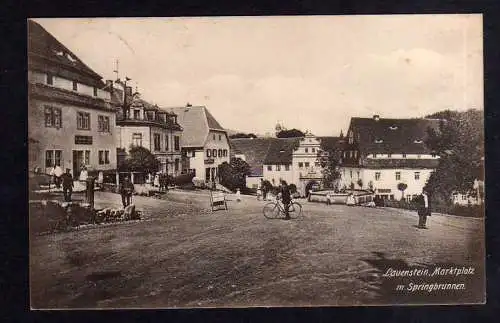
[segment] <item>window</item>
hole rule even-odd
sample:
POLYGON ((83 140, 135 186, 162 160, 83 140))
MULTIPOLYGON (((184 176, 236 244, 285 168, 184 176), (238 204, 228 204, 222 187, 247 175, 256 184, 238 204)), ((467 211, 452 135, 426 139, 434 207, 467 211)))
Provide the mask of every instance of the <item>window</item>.
POLYGON ((350 172, 350 177, 352 178, 353 177, 352 174, 352 169, 350 172))
POLYGON ((211 150, 209 149, 206 150, 206 155, 207 157, 211 157, 211 150))
POLYGON ((371 155, 373 155, 373 158, 377 158, 377 154, 375 153, 371 155))
POLYGON ((160 151, 161 149, 161 139, 160 134, 155 133, 154 136, 154 150, 156 151, 160 151))
POLYGON ((195 157, 195 151, 192 151, 192 156, 190 157, 195 157))
POLYGON ((90 163, 90 151, 88 150, 85 151, 85 156, 84 163, 85 165, 89 165, 90 163))
POLYGON ((315 152, 315 148, 312 148, 312 152, 314 153, 315 152))
POLYGON ((301 162, 299 162, 298 165, 299 168, 302 168, 303 167, 303 163, 301 162))
POLYGON ((46 83, 49 85, 53 85, 53 75, 49 73, 46 76, 46 83))
POLYGON ((76 91, 78 90, 78 85, 77 81, 73 81, 73 90, 76 91))
POLYGON ((390 158, 392 157, 392 154, 388 153, 390 154, 387 154, 387 157, 390 158))
POLYGON ((358 152, 356 151, 354 151, 354 158, 357 158, 358 152))
POLYGON ((289 171, 290 169, 290 165, 285 165, 285 171, 289 171))
POLYGON ((168 151, 169 149, 169 138, 167 134, 165 137, 165 150, 168 151))
POLYGON ((134 109, 134 119, 139 120, 140 118, 140 110, 136 109, 134 109))
POLYGON ((132 136, 132 145, 135 146, 142 146, 142 134, 140 133, 134 133, 132 136))
POLYGON ((223 149, 219 149, 218 152, 218 157, 222 157, 222 153, 223 155, 222 150, 223 149))
POLYGON ((357 177, 359 180, 360 176, 360 171, 357 171, 357 177))
POLYGON ((276 171, 281 171, 281 165, 276 165, 276 171))
POLYGON ((61 114, 61 110, 62 109, 49 106, 45 106, 44 112, 45 116, 45 127, 61 128, 62 123, 61 114))
POLYGON ((401 180, 401 172, 396 172, 395 174, 395 178, 397 181, 401 180))
POLYGON ((434 154, 433 152, 431 155, 432 158, 435 158, 436 156, 435 152, 434 154))
POLYGON ((414 175, 415 180, 419 180, 420 178, 420 172, 415 172, 414 175))
POLYGON ((174 147, 175 151, 181 150, 180 149, 180 140, 179 136, 174 136, 174 147))
POLYGON ((306 168, 310 166, 310 163, 309 162, 305 162, 304 165, 306 168))
POLYGON ((228 150, 226 149, 224 149, 224 155, 223 153, 224 157, 227 157, 228 153, 228 150))
POLYGON ((378 180, 376 181, 380 180, 381 174, 380 172, 375 172, 375 180, 378 180))
POLYGON ((305 153, 308 153, 308 148, 305 148, 305 153))
POLYGON ((80 130, 90 130, 90 113, 78 112, 77 115, 77 128, 80 130))
POLYGON ((218 150, 214 149, 212 151, 212 157, 217 157, 217 151, 218 150))
POLYGON ((407 158, 406 153, 403 153, 402 156, 403 158, 407 158))
POLYGON ((215 142, 216 137, 215 133, 214 135, 213 133, 213 139, 215 142))
POLYGON ((105 164, 109 164, 110 163, 109 156, 109 151, 107 150, 99 150, 98 153, 99 164, 101 165, 105 164))
POLYGON ((93 94, 94 96, 98 96, 98 91, 97 87, 93 87, 93 94))
POLYGON ((178 172, 179 168, 179 159, 175 159, 174 164, 174 171, 177 172, 178 172))
POLYGON ((46 159, 45 166, 46 168, 50 168, 56 166, 61 166, 62 152, 62 150, 47 150, 46 153, 46 159))
POLYGON ((420 153, 419 155, 418 153, 417 158, 419 158, 420 160, 421 156, 420 153))
POLYGON ((222 139, 222 136, 220 134, 219 136, 219 141, 223 140, 222 139))
POLYGON ((110 121, 108 116, 104 116, 100 115, 98 117, 98 131, 101 132, 110 132, 110 121))
POLYGON ((272 171, 272 166, 270 165, 268 165, 267 168, 268 171, 272 171))

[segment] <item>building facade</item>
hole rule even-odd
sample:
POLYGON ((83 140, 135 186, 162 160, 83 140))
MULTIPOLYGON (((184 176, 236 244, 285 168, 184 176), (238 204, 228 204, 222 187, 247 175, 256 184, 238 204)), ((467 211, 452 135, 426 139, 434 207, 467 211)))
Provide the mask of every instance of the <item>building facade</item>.
POLYGON ((28 115, 29 159, 30 170, 37 169, 48 174, 54 166, 70 169, 74 177, 78 176, 84 165, 90 173, 116 170, 116 149, 115 110, 111 103, 110 92, 106 90, 102 77, 85 65, 80 59, 36 22, 28 20, 28 88, 29 94, 28 115))
POLYGON ((230 161, 230 152, 229 139, 226 131, 211 114, 205 106, 194 106, 188 105, 185 107, 170 108, 170 111, 178 116, 179 123, 183 129, 183 135, 181 139, 182 155, 182 171, 185 173, 194 173, 195 177, 203 180, 207 183, 217 181, 218 168, 222 163, 230 161))
POLYGON ((394 200, 404 197, 409 200, 421 193, 430 175, 435 169, 439 162, 439 157, 430 150, 425 143, 430 128, 437 130, 439 126, 439 120, 431 119, 383 119, 376 115, 372 118, 352 118, 342 152, 341 159, 341 176, 340 185, 345 188, 364 189, 373 189, 379 198, 394 200), (399 190, 400 183, 405 184, 407 188, 403 191, 399 190))
POLYGON ((127 152, 131 147, 138 146, 146 148, 159 160, 160 164, 158 171, 167 174, 174 176, 180 175, 182 163, 181 144, 182 128, 177 121, 177 116, 173 113, 162 110, 157 106, 151 104, 140 98, 140 94, 134 93, 131 102, 129 112, 124 117, 123 113, 118 113, 116 123, 119 135, 118 136, 117 146, 127 152))

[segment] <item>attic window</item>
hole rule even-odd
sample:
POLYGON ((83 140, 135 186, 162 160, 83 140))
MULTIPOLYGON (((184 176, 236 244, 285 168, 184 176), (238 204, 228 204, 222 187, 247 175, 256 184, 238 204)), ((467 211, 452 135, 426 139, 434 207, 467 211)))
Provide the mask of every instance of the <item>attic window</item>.
POLYGON ((285 150, 282 149, 278 152, 282 153, 286 151, 285 150))
POLYGON ((383 140, 381 139, 375 139, 375 143, 383 143, 383 140))
POLYGON ((414 143, 419 144, 423 142, 423 141, 419 139, 415 139, 414 142, 414 143))
POLYGON ((394 130, 398 129, 398 126, 394 125, 393 125, 389 127, 390 130, 394 130))

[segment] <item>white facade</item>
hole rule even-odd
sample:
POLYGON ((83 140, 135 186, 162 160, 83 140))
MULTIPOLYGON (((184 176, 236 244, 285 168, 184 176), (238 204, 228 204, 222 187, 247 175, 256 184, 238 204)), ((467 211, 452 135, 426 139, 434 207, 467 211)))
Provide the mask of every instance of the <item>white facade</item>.
POLYGON ((340 167, 341 174, 340 187, 351 188, 353 183, 355 189, 366 189, 371 188, 375 190, 375 194, 387 199, 398 200, 402 198, 402 192, 397 189, 398 183, 404 183, 408 186, 404 193, 405 199, 410 199, 422 193, 422 190, 431 174, 434 169, 407 169, 400 168, 398 169, 377 169, 348 167, 340 167), (361 180, 361 186, 357 182, 361 180))
POLYGON ((281 180, 285 180, 288 184, 292 184, 298 185, 294 181, 294 175, 293 170, 291 165, 279 164, 281 165, 263 165, 263 176, 264 180, 268 180, 273 186, 278 186, 281 180))
POLYGON ((226 133, 222 131, 210 130, 208 134, 203 147, 199 148, 184 148, 185 152, 184 155, 187 162, 185 166, 186 170, 194 172, 196 177, 204 180, 208 182, 212 181, 216 179, 218 166, 225 162, 230 163, 229 148, 229 142, 226 133))

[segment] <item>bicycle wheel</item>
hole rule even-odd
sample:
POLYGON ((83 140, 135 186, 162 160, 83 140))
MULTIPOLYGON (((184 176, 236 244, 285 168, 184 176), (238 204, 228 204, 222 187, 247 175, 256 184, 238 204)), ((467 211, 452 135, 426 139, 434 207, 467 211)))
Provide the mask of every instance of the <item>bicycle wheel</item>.
POLYGON ((269 203, 264 206, 263 211, 264 216, 269 219, 274 219, 279 217, 280 211, 278 207, 275 203, 269 203))
POLYGON ((290 217, 294 219, 297 218, 302 215, 302 205, 297 202, 292 202, 289 207, 289 213, 290 217))

